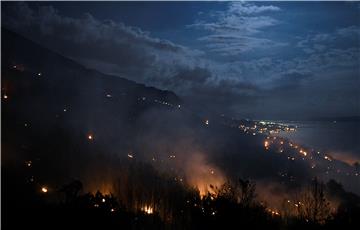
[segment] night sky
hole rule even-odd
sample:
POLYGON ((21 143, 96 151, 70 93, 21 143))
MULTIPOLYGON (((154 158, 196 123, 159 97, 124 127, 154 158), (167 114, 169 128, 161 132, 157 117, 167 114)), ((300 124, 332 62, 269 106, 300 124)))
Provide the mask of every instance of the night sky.
POLYGON ((91 68, 163 89, 172 90, 184 99, 193 108, 231 116, 261 119, 307 119, 323 117, 360 116, 359 68, 360 58, 360 4, 356 2, 176 2, 109 2, 105 3, 87 2, 37 2, 35 3, 2 3, 2 25, 91 68))

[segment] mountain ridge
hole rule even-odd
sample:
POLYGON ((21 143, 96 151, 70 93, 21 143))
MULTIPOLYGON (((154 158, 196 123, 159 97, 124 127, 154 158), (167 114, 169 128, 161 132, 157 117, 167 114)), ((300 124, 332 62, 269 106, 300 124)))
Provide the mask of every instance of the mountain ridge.
POLYGON ((2 36, 2 55, 6 58, 3 58, 2 64, 6 66, 14 66, 20 63, 29 70, 35 69, 40 70, 46 73, 52 67, 56 68, 56 66, 49 66, 40 64, 37 62, 38 58, 43 59, 41 55, 45 56, 48 58, 55 59, 60 61, 67 66, 76 69, 81 69, 91 75, 95 75, 103 77, 105 81, 111 79, 116 84, 127 84, 127 87, 136 88, 143 88, 149 91, 150 94, 154 94, 159 93, 166 97, 166 99, 171 100, 175 104, 182 104, 181 100, 173 91, 159 89, 155 87, 136 82, 119 76, 101 73, 100 71, 86 67, 73 60, 58 53, 52 50, 42 46, 34 41, 3 27, 1 28, 2 36))

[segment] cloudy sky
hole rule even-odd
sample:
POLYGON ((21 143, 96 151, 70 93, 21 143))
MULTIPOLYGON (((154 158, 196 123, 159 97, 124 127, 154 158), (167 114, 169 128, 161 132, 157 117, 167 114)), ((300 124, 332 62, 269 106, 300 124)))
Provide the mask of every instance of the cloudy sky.
POLYGON ((37 2, 35 3, 2 3, 2 25, 87 66, 103 72, 123 77, 163 89, 173 90, 191 106, 214 112, 231 116, 261 119, 301 119, 306 118, 360 115, 360 3, 354 2, 146 2, 108 2, 104 3, 90 2, 37 2))

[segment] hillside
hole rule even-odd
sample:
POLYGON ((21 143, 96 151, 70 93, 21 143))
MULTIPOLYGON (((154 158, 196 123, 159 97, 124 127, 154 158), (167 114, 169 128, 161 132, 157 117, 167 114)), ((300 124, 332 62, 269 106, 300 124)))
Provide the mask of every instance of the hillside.
POLYGON ((17 139, 21 138, 18 133, 31 132, 37 136, 46 135, 58 127, 68 134, 86 137, 91 134, 98 143, 108 144, 119 141, 119 139, 129 137, 133 131, 134 122, 146 112, 152 109, 179 109, 181 101, 173 92, 161 90, 143 85, 120 77, 103 74, 94 70, 87 69, 73 61, 62 56, 8 30, 2 28, 2 127, 4 135, 2 140, 5 145, 7 140, 12 140, 11 135, 15 135, 17 139))

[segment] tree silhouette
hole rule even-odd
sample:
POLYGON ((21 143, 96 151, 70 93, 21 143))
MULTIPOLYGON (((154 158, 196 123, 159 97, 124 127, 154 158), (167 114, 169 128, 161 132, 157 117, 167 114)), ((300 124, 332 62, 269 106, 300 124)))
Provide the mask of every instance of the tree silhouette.
POLYGON ((329 203, 325 196, 324 189, 324 185, 321 181, 320 183, 316 177, 312 182, 310 186, 301 194, 300 199, 297 205, 297 209, 299 217, 306 221, 310 221, 316 223, 324 224, 330 217, 330 210, 329 203))
POLYGON ((63 186, 59 191, 65 194, 65 203, 69 203, 74 201, 79 195, 83 188, 83 187, 82 183, 78 180, 75 180, 70 183, 63 186))

